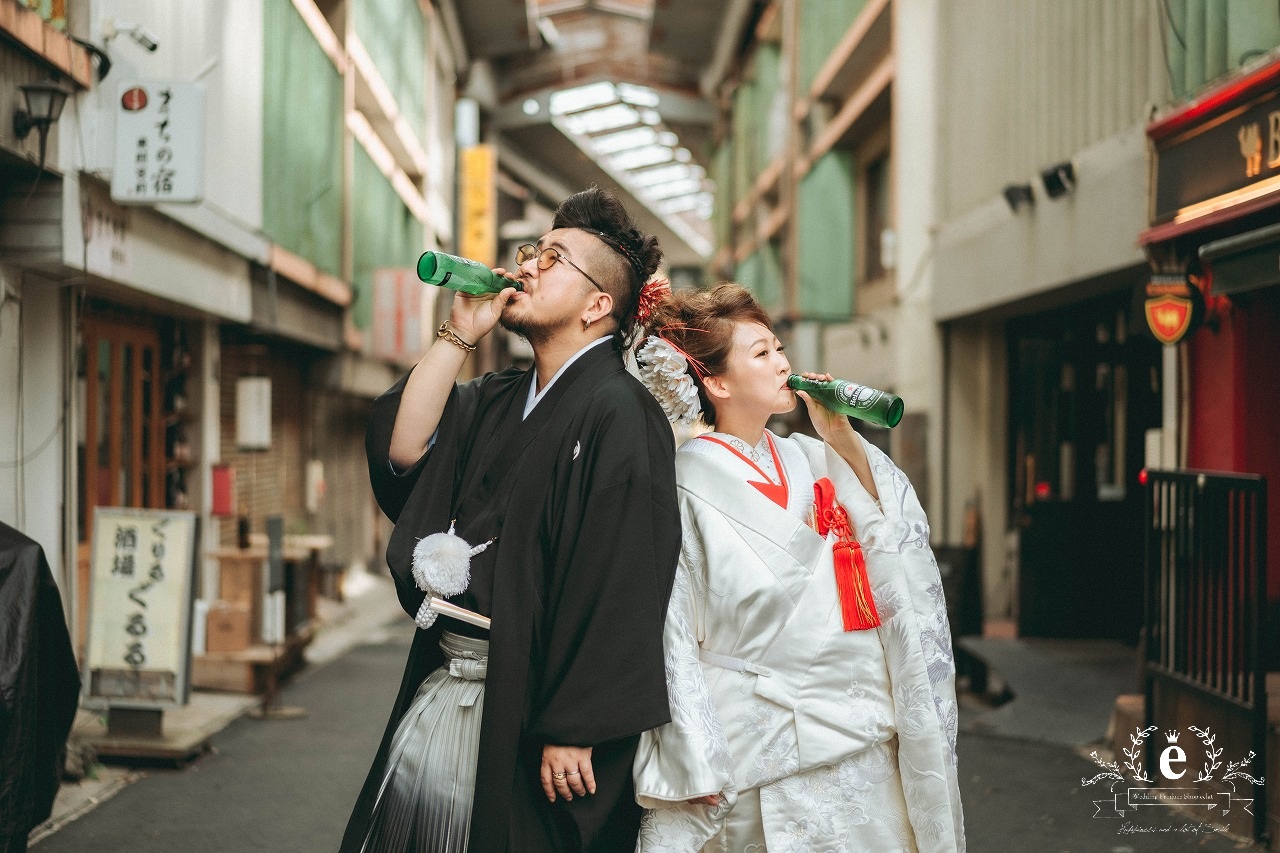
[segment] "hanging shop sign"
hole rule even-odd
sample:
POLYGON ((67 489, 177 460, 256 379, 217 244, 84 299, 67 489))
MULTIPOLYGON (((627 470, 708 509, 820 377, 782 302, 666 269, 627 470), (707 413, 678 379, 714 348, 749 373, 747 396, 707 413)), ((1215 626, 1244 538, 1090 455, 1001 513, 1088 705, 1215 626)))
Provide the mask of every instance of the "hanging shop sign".
POLYGON ((462 149, 459 153, 460 174, 459 183, 459 255, 490 266, 497 264, 497 234, 496 151, 492 145, 480 144, 462 149))
MULTIPOLYGON (((377 358, 410 367, 421 356, 424 307, 424 287, 412 268, 378 268, 373 271, 373 328, 372 341, 373 355, 377 358)), ((432 317, 427 315, 427 328, 433 327, 432 317)), ((426 311, 430 312, 432 303, 428 296, 426 311)))
POLYGON ((204 87, 197 83, 169 81, 126 81, 120 86, 115 108, 115 161, 111 189, 112 199, 122 203, 195 202, 202 200, 204 169, 204 87))
POLYGON ((1280 197, 1280 62, 1273 63, 1203 96, 1182 109, 1152 124, 1147 130, 1154 147, 1155 171, 1152 198, 1152 225, 1186 222, 1237 205, 1265 203, 1264 198, 1280 197))
POLYGON ((90 569, 90 609, 84 697, 89 706, 170 707, 185 704, 188 698, 197 516, 191 512, 99 507, 95 509, 90 569))
POLYGON ((1204 299, 1201 290, 1185 277, 1156 275, 1145 285, 1143 306, 1148 328, 1156 339, 1164 345, 1177 344, 1198 327, 1204 316, 1204 299))

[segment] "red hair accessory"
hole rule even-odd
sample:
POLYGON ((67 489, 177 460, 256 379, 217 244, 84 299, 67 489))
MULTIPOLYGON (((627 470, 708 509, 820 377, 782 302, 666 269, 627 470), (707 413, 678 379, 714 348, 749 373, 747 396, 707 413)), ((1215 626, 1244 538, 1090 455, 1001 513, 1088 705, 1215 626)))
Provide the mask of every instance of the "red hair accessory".
POLYGON ((671 295, 671 288, 668 278, 656 278, 649 281, 641 288, 637 304, 636 319, 641 326, 647 326, 650 319, 656 307, 664 300, 671 295))

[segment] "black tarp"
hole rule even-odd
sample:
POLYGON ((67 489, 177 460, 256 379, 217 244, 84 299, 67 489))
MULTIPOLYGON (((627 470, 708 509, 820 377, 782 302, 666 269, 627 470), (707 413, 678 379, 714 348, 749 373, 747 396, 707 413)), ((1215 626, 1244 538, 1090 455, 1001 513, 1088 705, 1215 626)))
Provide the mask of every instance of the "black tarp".
POLYGON ((49 816, 59 785, 67 740, 78 704, 79 676, 59 592, 41 546, 24 535, 0 521, 0 852, 25 851, 28 832, 49 816))

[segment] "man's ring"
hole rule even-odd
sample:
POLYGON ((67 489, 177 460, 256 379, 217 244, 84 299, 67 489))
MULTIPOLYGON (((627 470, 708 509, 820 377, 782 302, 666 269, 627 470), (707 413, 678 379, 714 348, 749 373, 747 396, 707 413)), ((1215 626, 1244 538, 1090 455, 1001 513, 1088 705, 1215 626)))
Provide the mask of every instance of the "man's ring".
POLYGON ((570 771, 563 775, 579 775, 579 771, 577 770, 573 770, 575 771, 570 771))
POLYGON ((567 774, 564 772, 555 772, 552 774, 554 779, 559 780, 564 780, 567 774))

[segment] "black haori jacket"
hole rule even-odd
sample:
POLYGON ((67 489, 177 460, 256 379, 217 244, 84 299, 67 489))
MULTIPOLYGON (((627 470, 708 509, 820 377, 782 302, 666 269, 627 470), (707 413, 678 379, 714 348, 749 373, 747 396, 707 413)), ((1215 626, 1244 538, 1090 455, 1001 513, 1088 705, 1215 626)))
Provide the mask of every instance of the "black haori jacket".
MULTIPOLYGON (((411 579, 412 551, 420 537, 447 530, 456 518, 458 535, 474 545, 498 535, 492 546, 472 560, 472 588, 452 601, 493 618, 469 849, 475 853, 582 850, 631 851, 641 814, 634 801, 631 766, 639 733, 669 721, 662 643, 663 624, 680 545, 672 431, 657 402, 624 368, 614 348, 604 344, 585 352, 556 380, 526 420, 521 418, 534 370, 509 369, 454 387, 433 446, 414 469, 397 476, 388 465, 390 438, 406 377, 376 401, 366 441, 372 484, 380 506, 396 524, 386 555, 405 611, 416 615, 424 596, 411 579), (544 744, 591 746, 598 794, 550 804, 541 790, 539 771, 544 744)), ((441 616, 429 630, 417 630, 393 713, 343 839, 342 853, 360 851, 395 729, 423 679, 442 662, 438 635, 451 620, 441 616)))
POLYGON ((78 706, 79 676, 58 589, 41 546, 10 526, 0 523, 0 850, 18 842, 24 850, 29 831, 49 817, 62 775, 66 741, 78 706))

